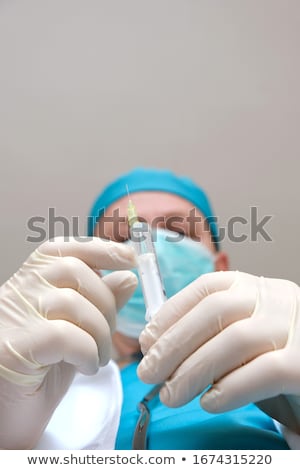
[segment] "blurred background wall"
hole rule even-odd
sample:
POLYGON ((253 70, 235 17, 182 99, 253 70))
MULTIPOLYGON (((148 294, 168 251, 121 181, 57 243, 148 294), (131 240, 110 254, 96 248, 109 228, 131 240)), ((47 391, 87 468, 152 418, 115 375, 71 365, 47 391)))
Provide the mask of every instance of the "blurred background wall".
MULTIPOLYGON (((225 230, 234 216, 245 218, 249 223, 235 225, 236 236, 247 234, 244 243, 233 242, 226 236, 222 247, 229 252, 232 268, 274 277, 287 277, 299 283, 299 253, 300 226, 299 222, 300 78, 299 52, 300 36, 300 2, 296 0, 84 0, 1 0, 0 5, 0 151, 1 161, 0 182, 1 194, 0 203, 1 225, 0 242, 1 282, 8 278, 39 243, 28 242, 28 237, 34 235, 27 224, 31 217, 43 217, 46 232, 49 208, 54 208, 56 216, 64 216, 72 223, 72 217, 79 217, 80 234, 85 234, 87 213, 100 188, 117 175, 138 165, 168 168, 191 177, 208 191, 220 224, 225 230), (261 236, 251 241, 250 207, 257 207, 259 221, 268 215, 273 216, 264 227, 272 240, 268 242, 261 236)), ((62 224, 56 223, 56 234, 62 234, 62 224)))

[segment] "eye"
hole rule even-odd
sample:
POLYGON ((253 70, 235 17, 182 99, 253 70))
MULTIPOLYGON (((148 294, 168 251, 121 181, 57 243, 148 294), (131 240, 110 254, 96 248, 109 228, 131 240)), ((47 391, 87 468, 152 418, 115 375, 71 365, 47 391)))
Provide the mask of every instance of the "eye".
POLYGON ((184 235, 186 232, 184 224, 182 220, 179 220, 174 217, 175 218, 169 218, 166 223, 166 228, 171 231, 179 233, 184 235))
POLYGON ((181 235, 186 235, 185 231, 183 229, 177 228, 172 228, 172 231, 181 235))

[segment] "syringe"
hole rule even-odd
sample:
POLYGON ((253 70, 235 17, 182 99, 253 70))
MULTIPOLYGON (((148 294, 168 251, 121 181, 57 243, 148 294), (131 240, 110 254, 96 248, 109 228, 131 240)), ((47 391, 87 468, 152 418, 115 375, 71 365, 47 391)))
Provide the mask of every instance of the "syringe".
POLYGON ((137 254, 139 279, 141 283, 146 309, 146 313, 145 317, 146 321, 150 321, 152 317, 156 314, 159 309, 166 300, 166 295, 159 269, 157 258, 153 242, 151 229, 148 223, 139 221, 135 207, 130 199, 128 205, 128 221, 130 233, 130 238, 135 248, 137 254))

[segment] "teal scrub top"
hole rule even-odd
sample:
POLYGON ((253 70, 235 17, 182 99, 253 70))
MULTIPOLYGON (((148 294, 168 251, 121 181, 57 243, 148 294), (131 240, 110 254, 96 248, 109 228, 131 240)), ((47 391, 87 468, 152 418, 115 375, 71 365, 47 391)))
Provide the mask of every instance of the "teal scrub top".
MULTIPOLYGON (((260 410, 253 404, 221 414, 211 414, 204 411, 200 406, 199 397, 197 397, 189 403, 179 408, 169 408, 162 404, 158 395, 148 404, 151 411, 147 437, 147 449, 154 450, 194 450, 198 449, 213 450, 285 450, 289 449, 288 445, 274 425, 273 420, 260 410)), ((138 362, 124 368, 121 372, 124 398, 116 444, 116 450, 127 450, 132 449, 132 440, 139 414, 137 405, 150 390, 153 386, 140 381, 136 373, 138 362)))

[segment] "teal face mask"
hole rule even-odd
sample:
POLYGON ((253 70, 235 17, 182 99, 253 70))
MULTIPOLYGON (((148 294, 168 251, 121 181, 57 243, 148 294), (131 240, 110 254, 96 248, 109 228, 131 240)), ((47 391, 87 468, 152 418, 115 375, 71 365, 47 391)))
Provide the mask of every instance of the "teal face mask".
MULTIPOLYGON (((171 297, 197 278, 203 274, 214 271, 214 255, 200 242, 195 241, 188 237, 174 232, 163 229, 158 229, 154 235, 154 244, 156 251, 159 266, 167 297, 171 297)), ((126 304, 119 312, 117 316, 117 331, 127 336, 134 338, 138 338, 146 323, 145 318, 145 305, 142 292, 142 287, 139 283, 133 295, 126 304)))

